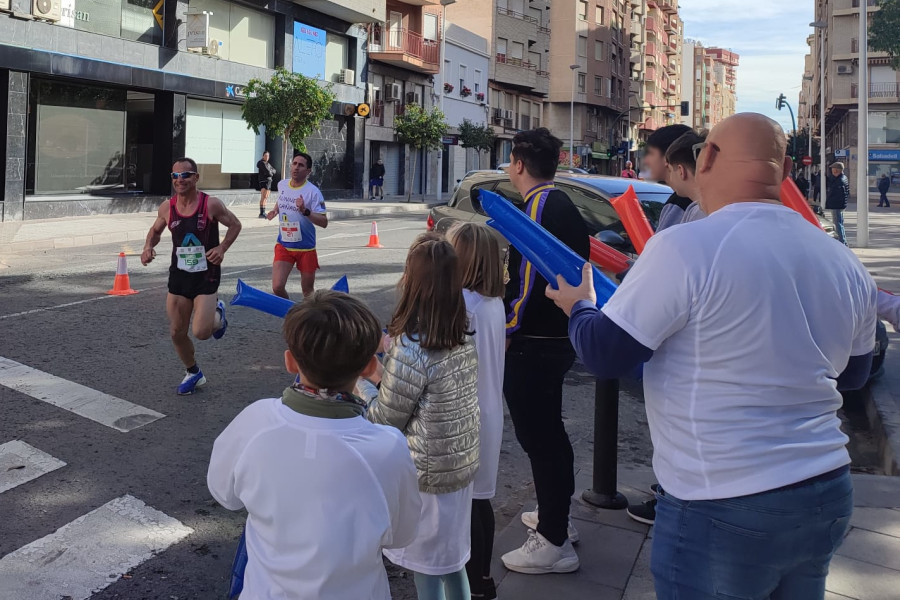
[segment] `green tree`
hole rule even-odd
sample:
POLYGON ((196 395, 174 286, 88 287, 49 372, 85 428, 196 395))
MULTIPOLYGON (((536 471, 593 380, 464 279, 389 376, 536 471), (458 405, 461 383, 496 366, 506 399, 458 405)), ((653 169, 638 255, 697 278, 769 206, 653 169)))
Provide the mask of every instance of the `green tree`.
POLYGON ((896 69, 900 69, 900 0, 878 0, 879 10, 872 15, 869 26, 869 46, 874 51, 887 52, 892 59, 892 66, 896 69))
MULTIPOLYGON (((809 150, 809 139, 807 130, 798 130, 796 138, 796 154, 795 161, 801 169, 803 167, 799 163, 803 156, 806 156, 809 150)), ((813 139, 813 150, 811 155, 814 159, 814 164, 818 164, 819 148, 819 143, 817 138, 814 134, 813 139)), ((787 138, 787 153, 791 154, 793 147, 794 136, 792 132, 787 138)))
POLYGON ((485 125, 476 124, 465 118, 459 126, 460 133, 459 137, 462 148, 472 148, 477 151, 477 155, 478 164, 476 168, 480 168, 481 152, 488 152, 493 149, 496 137, 492 127, 485 125))
POLYGON ((296 150, 305 151, 305 139, 320 128, 321 121, 331 118, 331 108, 335 98, 331 83, 322 85, 316 80, 297 73, 291 73, 280 66, 268 82, 251 78, 246 87, 247 98, 242 107, 242 115, 244 120, 255 133, 259 134, 260 127, 264 127, 270 136, 281 136, 283 141, 282 162, 282 174, 287 173, 287 146, 288 140, 296 150))
MULTIPOLYGON (((399 142, 425 152, 439 149, 448 128, 444 113, 434 106, 429 112, 416 104, 407 104, 402 114, 398 115, 394 118, 394 129, 399 142)), ((415 161, 409 169, 409 155, 407 159, 408 167, 406 171, 410 172, 407 201, 410 201, 415 172, 415 161)))

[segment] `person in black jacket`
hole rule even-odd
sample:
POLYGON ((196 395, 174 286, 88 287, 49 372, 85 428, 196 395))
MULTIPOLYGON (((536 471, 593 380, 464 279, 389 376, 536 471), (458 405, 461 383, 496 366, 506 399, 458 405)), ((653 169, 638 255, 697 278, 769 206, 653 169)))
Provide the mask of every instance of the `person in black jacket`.
POLYGON ((371 194, 370 198, 372 201, 379 200, 383 200, 383 189, 385 172, 386 172, 382 159, 379 157, 374 165, 372 165, 370 169, 370 179, 369 183, 371 194))
POLYGON ((883 174, 878 182, 878 189, 880 193, 880 197, 878 207, 890 207, 890 203, 887 194, 891 185, 891 179, 887 174, 883 174))
POLYGON ((276 172, 275 168, 269 163, 270 155, 269 151, 264 151, 260 160, 257 164, 258 176, 258 188, 260 192, 260 211, 259 218, 266 218, 266 211, 267 199, 269 195, 274 176, 276 172))
POLYGON ((844 173, 844 165, 840 162, 836 162, 831 165, 831 170, 832 176, 828 178, 826 192, 826 201, 825 208, 832 211, 832 219, 840 241, 846 245, 846 239, 843 218, 843 211, 848 205, 850 194, 849 180, 844 173))
MULTIPOLYGON (((529 540, 520 548, 504 555, 502 559, 507 569, 528 574, 572 572, 578 568, 579 560, 572 546, 578 535, 569 519, 570 500, 575 490, 573 450, 562 420, 562 392, 565 375, 574 364, 575 354, 568 337, 568 317, 545 296, 547 282, 515 247, 510 247, 508 266, 509 278, 504 299, 507 310, 507 348, 504 378, 504 393, 518 440, 530 459, 539 509, 522 515, 522 520, 530 528, 529 540)), ((588 229, 580 213, 568 196, 553 184, 562 143, 545 128, 518 132, 514 138, 508 171, 512 183, 524 200, 521 210, 585 259, 589 258, 590 248, 588 229)))

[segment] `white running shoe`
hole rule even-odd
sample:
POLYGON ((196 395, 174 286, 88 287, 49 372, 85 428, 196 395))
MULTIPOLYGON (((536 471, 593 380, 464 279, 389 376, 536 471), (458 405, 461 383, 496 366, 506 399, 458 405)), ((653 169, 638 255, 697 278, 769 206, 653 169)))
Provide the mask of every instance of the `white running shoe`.
MULTIPOLYGON (((524 512, 521 517, 522 522, 530 529, 537 530, 539 518, 538 517, 538 507, 534 511, 524 512)), ((569 518, 567 530, 568 539, 573 544, 577 544, 580 540, 580 536, 571 519, 569 518)))
POLYGON ((566 540, 562 546, 557 547, 540 534, 533 530, 529 530, 529 536, 523 546, 502 556, 501 559, 508 570, 526 574, 569 573, 576 571, 581 565, 570 540, 566 540))

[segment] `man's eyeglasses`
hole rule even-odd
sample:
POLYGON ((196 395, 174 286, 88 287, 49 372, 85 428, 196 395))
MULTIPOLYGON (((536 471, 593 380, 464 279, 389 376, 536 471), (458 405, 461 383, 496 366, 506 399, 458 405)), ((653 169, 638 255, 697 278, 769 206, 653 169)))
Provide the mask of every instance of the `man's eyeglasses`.
POLYGON ((183 172, 172 172, 171 175, 172 180, 183 179, 181 180, 187 179, 197 174, 197 172, 191 171, 187 171, 183 172))
POLYGON ((709 147, 713 148, 716 152, 720 152, 721 150, 716 144, 708 141, 704 141, 693 145, 692 150, 695 164, 698 160, 701 152, 704 148, 709 147))

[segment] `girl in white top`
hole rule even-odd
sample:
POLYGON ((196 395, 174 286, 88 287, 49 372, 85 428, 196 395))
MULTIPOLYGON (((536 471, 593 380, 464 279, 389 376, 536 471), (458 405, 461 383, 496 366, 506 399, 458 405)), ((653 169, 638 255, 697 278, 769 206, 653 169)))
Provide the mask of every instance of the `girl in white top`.
POLYGON ((490 573, 494 537, 495 521, 490 499, 495 495, 503 430, 503 380, 505 357, 505 334, 506 316, 502 298, 504 293, 504 269, 499 242, 485 226, 473 223, 459 223, 448 232, 447 239, 454 247, 459 258, 463 293, 478 357, 477 388, 481 419, 479 465, 474 482, 471 527, 471 557, 466 567, 473 599, 496 599, 495 585, 490 573))

